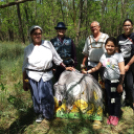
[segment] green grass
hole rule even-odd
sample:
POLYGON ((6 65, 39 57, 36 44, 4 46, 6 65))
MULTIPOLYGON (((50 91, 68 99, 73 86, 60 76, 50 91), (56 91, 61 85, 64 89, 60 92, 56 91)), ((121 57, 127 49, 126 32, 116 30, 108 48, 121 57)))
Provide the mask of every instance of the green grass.
MULTIPOLYGON (((2 83, 4 86, 3 90, 1 90, 2 86, 0 86, 0 134, 44 134, 45 126, 43 123, 39 124, 35 123, 36 116, 35 115, 32 106, 32 102, 31 98, 30 91, 25 92, 22 88, 22 73, 21 69, 23 60, 23 51, 25 46, 20 45, 22 44, 17 43, 3 42, 5 43, 0 43, 0 56, 0 84, 2 83)), ((107 118, 105 115, 103 121, 101 130, 96 131, 92 129, 92 123, 93 122, 80 119, 80 120, 59 119, 59 118, 53 120, 51 124, 50 131, 49 129, 48 134, 134 134, 134 118, 132 109, 129 107, 124 107, 126 108, 122 108, 123 112, 123 114, 118 126, 116 127, 109 126, 105 123, 107 118)), ((78 62, 81 63, 82 59, 82 53, 81 53, 84 45, 84 41, 81 41, 77 49, 78 62)), ((76 67, 79 69, 79 66, 76 67)))

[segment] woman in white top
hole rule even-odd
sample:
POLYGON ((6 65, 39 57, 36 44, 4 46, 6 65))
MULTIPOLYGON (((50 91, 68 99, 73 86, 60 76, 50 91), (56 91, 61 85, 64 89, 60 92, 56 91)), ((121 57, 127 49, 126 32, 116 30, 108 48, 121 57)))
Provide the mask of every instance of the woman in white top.
POLYGON ((28 88, 26 83, 25 80, 28 77, 31 88, 32 97, 34 110, 38 117, 36 120, 36 122, 41 122, 43 118, 43 117, 48 120, 52 119, 53 118, 54 110, 54 102, 52 90, 52 82, 51 80, 53 76, 52 69, 51 71, 52 66, 52 62, 53 62, 57 65, 63 66, 62 67, 66 70, 73 70, 73 68, 71 67, 67 67, 62 63, 63 61, 57 53, 50 41, 44 40, 42 40, 42 28, 38 26, 32 26, 29 31, 29 33, 32 43, 27 46, 24 51, 24 60, 22 69, 23 73, 23 86, 24 90, 27 90, 28 88))

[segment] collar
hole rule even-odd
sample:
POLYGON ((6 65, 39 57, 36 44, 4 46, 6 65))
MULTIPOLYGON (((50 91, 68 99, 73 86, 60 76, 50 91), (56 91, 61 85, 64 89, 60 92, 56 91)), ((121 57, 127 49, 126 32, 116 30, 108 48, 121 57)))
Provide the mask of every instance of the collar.
MULTIPOLYGON (((46 40, 42 40, 41 45, 39 45, 45 47, 50 48, 50 43, 49 45, 50 42, 46 40)), ((35 44, 31 43, 32 46, 35 46, 33 45, 35 44)))

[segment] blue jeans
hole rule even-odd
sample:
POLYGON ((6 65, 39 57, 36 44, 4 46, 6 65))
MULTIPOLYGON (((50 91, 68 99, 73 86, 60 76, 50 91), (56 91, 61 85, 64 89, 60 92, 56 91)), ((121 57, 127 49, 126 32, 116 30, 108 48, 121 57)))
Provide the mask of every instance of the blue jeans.
POLYGON ((50 80, 45 82, 44 83, 42 79, 38 82, 35 81, 31 79, 29 79, 29 80, 31 87, 31 91, 33 103, 34 110, 36 114, 42 114, 44 118, 48 119, 52 119, 54 114, 54 101, 52 89, 52 81, 50 80))

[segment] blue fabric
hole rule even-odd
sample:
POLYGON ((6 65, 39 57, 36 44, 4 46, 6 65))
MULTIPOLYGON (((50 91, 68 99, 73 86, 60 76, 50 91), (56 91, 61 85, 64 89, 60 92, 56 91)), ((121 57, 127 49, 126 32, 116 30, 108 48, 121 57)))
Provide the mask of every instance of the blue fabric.
POLYGON ((54 114, 54 101, 52 89, 52 81, 50 80, 46 82, 43 82, 42 78, 39 82, 37 82, 31 79, 29 79, 30 85, 31 85, 31 89, 33 104, 34 110, 36 114, 42 114, 44 118, 48 119, 52 119, 54 114))

